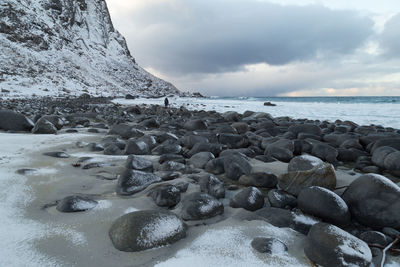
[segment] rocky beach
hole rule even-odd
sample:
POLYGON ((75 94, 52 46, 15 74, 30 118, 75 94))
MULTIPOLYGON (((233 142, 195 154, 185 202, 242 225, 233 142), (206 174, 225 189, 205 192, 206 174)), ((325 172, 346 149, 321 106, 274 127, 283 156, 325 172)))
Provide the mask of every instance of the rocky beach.
POLYGON ((218 265, 251 266, 371 266, 380 266, 383 254, 386 266, 397 266, 400 262, 397 257, 400 222, 398 211, 400 200, 399 130, 372 125, 365 126, 346 121, 295 120, 288 117, 273 117, 267 113, 247 111, 241 114, 233 111, 222 113, 200 110, 189 110, 185 107, 175 108, 158 105, 118 105, 109 99, 83 95, 78 98, 44 98, 1 100, 0 105, 0 138, 4 147, 0 163, 4 184, 3 209, 6 213, 3 219, 2 241, 7 249, 2 252, 2 264, 40 266, 212 266, 218 265))

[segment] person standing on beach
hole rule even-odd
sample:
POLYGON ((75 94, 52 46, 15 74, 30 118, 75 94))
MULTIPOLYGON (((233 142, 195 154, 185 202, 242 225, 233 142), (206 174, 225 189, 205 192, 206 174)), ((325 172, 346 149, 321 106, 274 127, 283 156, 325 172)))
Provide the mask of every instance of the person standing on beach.
POLYGON ((165 108, 167 108, 169 104, 169 101, 167 97, 164 99, 165 108))

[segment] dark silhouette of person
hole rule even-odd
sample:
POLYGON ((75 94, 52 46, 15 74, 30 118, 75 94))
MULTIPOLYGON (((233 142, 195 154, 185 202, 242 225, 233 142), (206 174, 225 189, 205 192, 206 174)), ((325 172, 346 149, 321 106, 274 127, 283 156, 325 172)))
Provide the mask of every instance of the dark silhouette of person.
POLYGON ((169 105, 169 101, 168 98, 166 98, 165 97, 164 102, 166 109, 169 105))

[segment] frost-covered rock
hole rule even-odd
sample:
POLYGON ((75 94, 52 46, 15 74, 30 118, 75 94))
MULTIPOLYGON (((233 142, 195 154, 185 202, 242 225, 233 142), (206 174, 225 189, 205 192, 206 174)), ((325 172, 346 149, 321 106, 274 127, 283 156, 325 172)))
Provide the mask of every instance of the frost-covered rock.
POLYGON ((250 211, 254 211, 259 209, 263 207, 264 203, 264 198, 261 192, 255 187, 249 187, 247 188, 242 190, 233 197, 230 202, 230 206, 234 208, 243 208, 250 211))
POLYGON ((98 202, 89 198, 80 196, 69 196, 64 198, 57 203, 56 209, 61 212, 77 212, 89 210, 95 208, 98 203, 98 202))
POLYGON ((345 226, 350 223, 351 217, 348 207, 344 200, 338 195, 331 191, 325 188, 316 186, 311 186, 313 187, 306 188, 301 191, 298 197, 298 207, 305 213, 313 215, 322 219, 327 222, 337 225, 345 226))
POLYGON ((3 0, 0 5, 0 67, 2 71, 2 88, 7 89, 10 95, 39 95, 43 96, 65 94, 80 94, 87 92, 92 95, 120 95, 128 93, 145 96, 160 96, 179 93, 173 85, 153 76, 136 64, 135 59, 131 56, 123 36, 114 28, 107 7, 105 0, 81 0, 77 1, 65 0, 3 0))
POLYGON ((212 196, 205 193, 195 192, 185 197, 183 201, 182 200, 183 205, 182 210, 182 218, 185 220, 199 220, 211 218, 218 215, 222 214, 224 211, 224 207, 222 203, 212 196))
POLYGON ((306 240, 304 248, 304 252, 309 259, 319 265, 327 267, 347 267, 351 266, 366 267, 370 265, 372 258, 371 250, 366 243, 336 226, 325 223, 318 223, 311 227, 306 240))
POLYGON ((174 243, 178 241, 186 236, 186 230, 183 222, 174 213, 167 211, 163 211, 145 210, 143 211, 138 211, 126 214, 115 221, 112 225, 109 231, 109 236, 115 248, 122 251, 132 252, 141 251, 174 243))
POLYGON ((393 227, 391 228, 400 229, 400 187, 385 177, 377 174, 367 174, 361 176, 351 183, 342 196, 347 204, 354 219, 355 219, 362 224, 374 228, 393 227))
POLYGON ((179 202, 181 198, 181 192, 178 188, 173 185, 169 184, 163 184, 151 190, 151 192, 147 195, 153 199, 157 206, 170 208, 176 206, 179 202))
POLYGON ((118 181, 117 190, 116 190, 119 195, 131 195, 141 191, 148 187, 151 184, 162 181, 160 177, 154 174, 141 171, 127 169, 121 173, 118 181))

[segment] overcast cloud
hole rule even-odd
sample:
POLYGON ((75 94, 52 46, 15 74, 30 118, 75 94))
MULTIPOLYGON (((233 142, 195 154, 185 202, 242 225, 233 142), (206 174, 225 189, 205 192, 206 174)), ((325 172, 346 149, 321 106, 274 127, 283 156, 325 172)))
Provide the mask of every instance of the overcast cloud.
MULTIPOLYGON (((320 1, 318 5, 306 1, 301 5, 293 5, 289 2, 285 5, 260 0, 134 0, 129 2, 122 0, 107 0, 116 27, 125 35, 132 53, 142 66, 177 85, 182 90, 198 91, 211 95, 257 95, 262 96, 287 94, 292 95, 305 94, 315 92, 322 95, 345 94, 371 95, 378 94, 399 94, 400 78, 394 78, 399 74, 400 44, 400 13, 396 15, 386 10, 376 13, 364 9, 373 7, 372 3, 357 9, 352 6, 344 9, 342 1, 337 8, 327 5, 320 1), (382 30, 377 32, 380 23, 382 30)), ((363 2, 352 1, 358 5, 363 2)))

